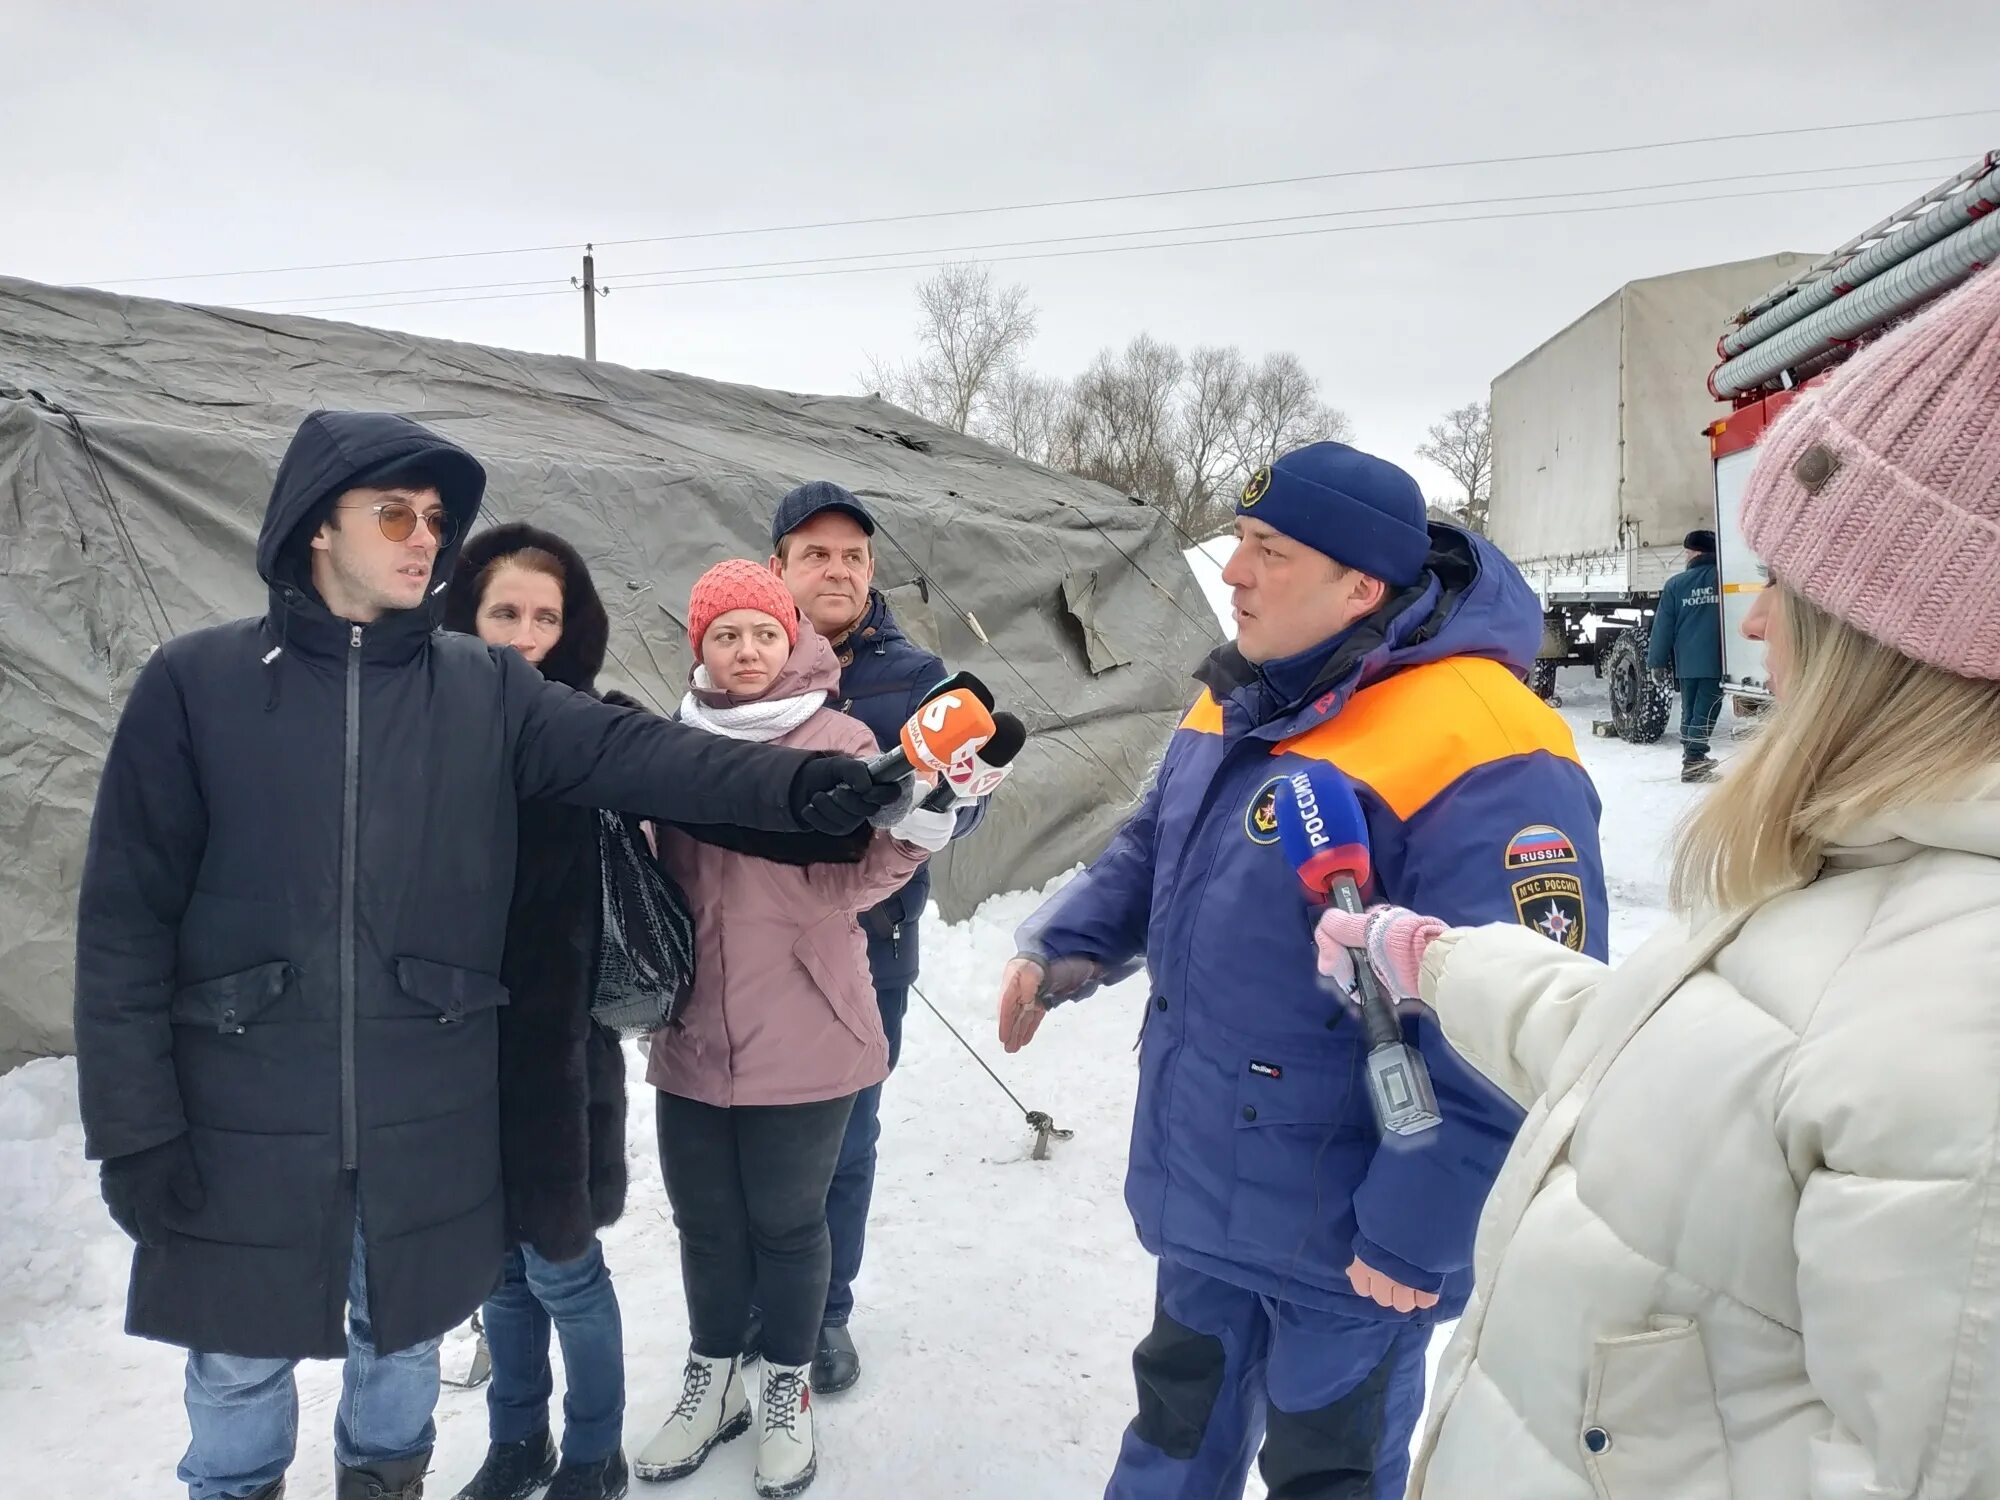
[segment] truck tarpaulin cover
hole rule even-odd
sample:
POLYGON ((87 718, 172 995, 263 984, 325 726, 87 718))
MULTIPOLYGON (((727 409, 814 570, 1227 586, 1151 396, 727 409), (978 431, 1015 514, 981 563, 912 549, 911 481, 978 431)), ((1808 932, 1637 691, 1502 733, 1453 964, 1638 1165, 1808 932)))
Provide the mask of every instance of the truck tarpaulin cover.
POLYGON ((689 661, 681 615, 692 579, 723 556, 767 556, 769 513, 787 487, 825 477, 854 489, 878 515, 877 578, 911 636, 984 679, 1034 736, 979 834, 939 856, 935 894, 950 919, 994 893, 1034 886, 1097 853, 1142 786, 1192 692, 1187 675, 1220 637, 1172 530, 1158 514, 1102 486, 1040 468, 874 399, 796 395, 549 355, 525 354, 300 318, 211 309, 0 279, 0 1066, 70 1049, 75 897, 101 757, 125 694, 158 639, 265 608, 251 550, 276 464, 299 420, 313 408, 389 409, 431 426, 470 449, 489 469, 485 523, 526 518, 568 537, 585 555, 615 620, 603 687, 621 687, 657 707, 678 702, 689 661))

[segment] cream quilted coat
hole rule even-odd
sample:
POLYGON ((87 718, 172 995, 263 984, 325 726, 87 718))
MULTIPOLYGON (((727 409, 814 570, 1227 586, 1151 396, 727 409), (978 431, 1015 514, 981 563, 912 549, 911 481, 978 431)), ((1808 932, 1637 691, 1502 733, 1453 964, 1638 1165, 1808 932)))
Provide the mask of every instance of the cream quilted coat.
POLYGON ((1875 1497, 2000 1497, 2000 784, 1976 800, 1901 813, 1857 834, 1814 883, 1771 900, 1748 917, 1665 933, 1613 971, 1514 926, 1446 934, 1425 954, 1423 988, 1455 1046, 1531 1111, 1484 1211, 1476 1252, 1477 1292, 1445 1357, 1410 1491, 1424 1500, 1871 1500, 1875 1497))

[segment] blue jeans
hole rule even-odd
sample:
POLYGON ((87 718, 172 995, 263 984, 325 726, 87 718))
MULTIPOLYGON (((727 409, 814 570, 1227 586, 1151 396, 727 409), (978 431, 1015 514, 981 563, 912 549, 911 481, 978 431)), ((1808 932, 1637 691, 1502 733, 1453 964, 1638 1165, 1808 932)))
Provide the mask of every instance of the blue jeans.
POLYGON ((597 1464, 620 1449, 625 1398, 621 1312, 599 1242, 582 1256, 563 1264, 549 1261, 528 1245, 517 1246, 507 1254, 501 1284, 482 1307, 482 1321, 492 1360, 488 1400, 490 1438, 495 1443, 523 1443, 548 1427, 553 1381, 550 1353, 551 1328, 560 1341, 566 1378, 562 1459, 565 1464, 597 1464))
POLYGON ((1423 1404, 1429 1322, 1362 1318, 1281 1302, 1164 1259, 1159 1264, 1155 1326, 1134 1352, 1139 1412, 1126 1434, 1105 1500, 1198 1500, 1241 1496, 1251 1463, 1257 1458, 1270 1495, 1288 1500, 1402 1500, 1407 1478, 1409 1445, 1423 1404))
MULTIPOLYGON (((832 1248, 832 1271, 823 1323, 827 1326, 846 1326, 853 1308, 852 1284, 861 1268, 876 1168, 881 1084, 856 1094, 827 1201, 827 1219, 832 1248)), ((891 1071, 899 1059, 902 1030, 908 1002, 908 988, 877 988, 876 996, 888 1043, 891 1071)))
MULTIPOLYGON (((190 1352, 186 1367, 186 1403, 192 1442, 177 1472, 193 1500, 248 1496, 284 1475, 295 1455, 298 1423, 295 1361, 190 1352)), ((364 1237, 357 1217, 349 1280, 348 1349, 335 1425, 335 1458, 342 1467, 353 1468, 410 1458, 432 1449, 435 1435, 432 1416, 440 1390, 439 1338, 385 1356, 374 1348, 368 1311, 364 1237)))

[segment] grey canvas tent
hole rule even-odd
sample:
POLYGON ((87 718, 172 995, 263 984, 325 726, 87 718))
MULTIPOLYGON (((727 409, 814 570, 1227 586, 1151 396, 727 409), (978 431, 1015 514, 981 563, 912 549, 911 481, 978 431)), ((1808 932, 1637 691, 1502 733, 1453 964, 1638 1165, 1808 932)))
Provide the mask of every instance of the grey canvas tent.
POLYGON ((983 678, 1029 725, 1033 739, 981 833, 939 858, 936 897, 951 918, 993 893, 1036 885, 1096 853, 1130 804, 1193 692, 1187 673, 1220 638, 1171 529, 1156 512, 1101 486, 1043 469, 873 399, 797 395, 554 356, 519 353, 313 320, 176 304, 0 278, 0 1065, 69 1048, 75 893, 98 770, 125 691, 158 639, 264 608, 251 550, 275 465, 301 416, 317 407, 394 410, 432 426, 474 451, 490 470, 486 520, 530 518, 570 538, 586 556, 614 617, 610 685, 658 705, 677 702, 689 661, 681 618, 692 578, 722 556, 767 554, 769 512, 780 493, 805 478, 832 478, 861 494, 882 519, 877 576, 911 635, 983 678))

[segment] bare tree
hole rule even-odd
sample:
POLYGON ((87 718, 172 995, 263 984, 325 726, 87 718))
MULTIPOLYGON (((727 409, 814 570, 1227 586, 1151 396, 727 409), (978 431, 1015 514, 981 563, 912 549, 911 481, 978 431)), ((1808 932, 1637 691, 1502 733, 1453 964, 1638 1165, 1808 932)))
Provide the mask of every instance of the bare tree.
POLYGON ((1464 490, 1464 497, 1450 507, 1459 522, 1478 532, 1485 532, 1493 469, 1490 405, 1482 400, 1453 410, 1428 430, 1428 440, 1417 448, 1418 455, 1448 473, 1464 490))
POLYGON ((1073 386, 1073 399, 1080 409, 1081 461, 1074 471, 1155 503, 1177 490, 1173 439, 1185 362, 1178 350, 1143 334, 1134 339, 1121 355, 1103 350, 1073 386))
POLYGON ((1233 493, 1226 488, 1237 472, 1233 451, 1246 406, 1249 376, 1241 352, 1234 347, 1202 346, 1193 350, 1188 359, 1184 396, 1175 440, 1178 480, 1171 507, 1176 524, 1191 537, 1202 541, 1227 529, 1233 509, 1233 493))
POLYGON ((962 432, 969 429, 1007 370, 1015 365, 1036 331, 1037 311, 1028 304, 1026 286, 995 287, 990 269, 971 262, 948 264, 916 287, 920 316, 916 331, 923 350, 916 359, 896 366, 872 359, 866 379, 871 387, 926 418, 962 432))
POLYGON ((1020 362, 1038 318, 1022 285, 996 289, 989 270, 972 263, 947 266, 918 287, 920 354, 902 365, 871 361, 868 385, 929 419, 985 438, 1035 462, 1108 484, 1158 508, 1191 540, 1205 540, 1229 529, 1238 494, 1254 471, 1288 450, 1316 441, 1351 437, 1348 417, 1321 401, 1318 384, 1295 354, 1276 353, 1252 365, 1236 347, 1202 346, 1187 354, 1144 333, 1120 351, 1103 350, 1073 383, 1036 374, 1020 362))
POLYGON ((1234 454, 1238 470, 1247 476, 1292 449, 1319 441, 1349 441, 1353 426, 1346 415, 1320 401, 1318 384, 1295 354, 1286 352, 1269 355, 1248 375, 1243 415, 1235 435, 1234 454))
POLYGON ((1058 468, 1058 433, 1071 402, 1068 384, 1060 379, 1040 376, 1017 363, 1008 366, 995 382, 974 425, 977 434, 1033 462, 1058 468))

